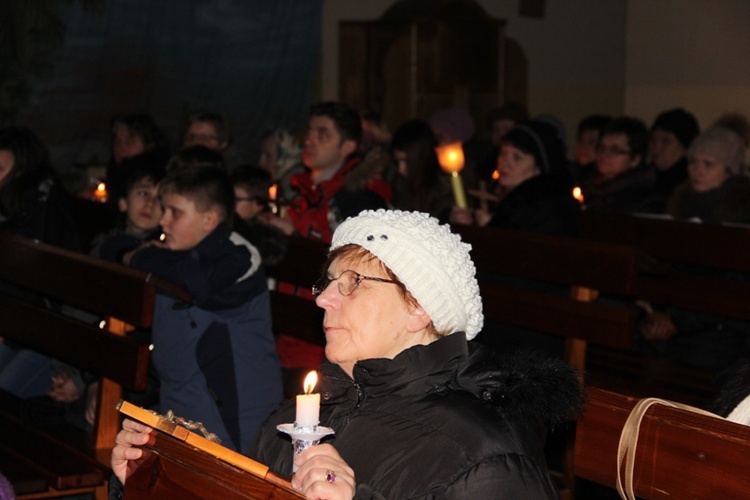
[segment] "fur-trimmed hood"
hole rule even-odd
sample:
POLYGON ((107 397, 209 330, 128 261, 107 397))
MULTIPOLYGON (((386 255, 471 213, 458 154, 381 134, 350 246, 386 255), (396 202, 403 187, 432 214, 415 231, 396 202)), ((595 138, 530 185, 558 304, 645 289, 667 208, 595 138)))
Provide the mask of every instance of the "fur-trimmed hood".
POLYGON ((570 365, 558 359, 545 357, 531 352, 523 352, 510 355, 502 354, 490 348, 474 342, 469 342, 469 358, 457 372, 455 381, 458 386, 491 405, 505 418, 518 422, 536 421, 548 428, 558 425, 575 416, 581 411, 583 391, 576 372, 570 365))

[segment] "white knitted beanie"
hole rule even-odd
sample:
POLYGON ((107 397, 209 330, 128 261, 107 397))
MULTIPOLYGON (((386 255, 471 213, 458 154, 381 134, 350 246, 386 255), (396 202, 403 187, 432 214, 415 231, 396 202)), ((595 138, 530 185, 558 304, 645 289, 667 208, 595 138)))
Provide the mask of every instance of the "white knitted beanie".
POLYGON ((459 235, 451 233, 447 225, 440 225, 437 220, 425 213, 381 209, 376 211, 367 210, 345 221, 336 229, 331 246, 332 250, 347 244, 355 244, 364 248, 381 260, 398 278, 430 316, 436 329, 443 333, 465 332, 468 341, 474 338, 483 326, 482 305, 475 273, 475 267, 469 255, 470 245, 461 241, 459 235))

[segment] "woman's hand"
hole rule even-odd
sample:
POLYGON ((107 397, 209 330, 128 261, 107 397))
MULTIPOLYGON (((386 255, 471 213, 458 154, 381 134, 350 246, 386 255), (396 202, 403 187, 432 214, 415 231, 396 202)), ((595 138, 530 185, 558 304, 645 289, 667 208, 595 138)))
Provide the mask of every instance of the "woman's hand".
POLYGON ((79 399, 81 394, 79 390, 76 386, 70 374, 65 371, 59 371, 52 376, 51 381, 51 389, 46 393, 50 398, 58 402, 67 403, 73 402, 79 399))
POLYGON ((656 311, 648 315, 643 322, 640 329, 642 336, 646 339, 652 341, 663 341, 668 340, 677 334, 677 329, 669 315, 665 313, 656 311))
POLYGON ((449 218, 450 222, 460 224, 467 225, 471 225, 474 223, 472 211, 468 209, 461 208, 456 206, 452 206, 449 218))
POLYGON ((97 381, 90 384, 87 388, 87 401, 85 415, 86 420, 89 424, 93 426, 96 418, 97 402, 98 389, 99 383, 97 381))
POLYGON ((283 218, 271 213, 265 212, 257 215, 256 218, 261 223, 277 228, 282 231, 285 235, 290 236, 295 233, 295 227, 293 221, 288 216, 283 218))
POLYGON ((335 499, 351 500, 354 496, 356 484, 353 470, 348 466, 332 445, 328 444, 309 447, 293 460, 299 467, 292 480, 292 486, 305 494, 307 498, 312 500, 335 499))
POLYGON ((111 457, 111 464, 113 472, 123 485, 125 484, 127 469, 127 465, 130 460, 138 460, 142 455, 142 449, 133 446, 140 446, 146 444, 149 438, 148 434, 152 429, 142 424, 126 418, 123 422, 123 428, 117 435, 115 441, 116 445, 113 449, 111 457))

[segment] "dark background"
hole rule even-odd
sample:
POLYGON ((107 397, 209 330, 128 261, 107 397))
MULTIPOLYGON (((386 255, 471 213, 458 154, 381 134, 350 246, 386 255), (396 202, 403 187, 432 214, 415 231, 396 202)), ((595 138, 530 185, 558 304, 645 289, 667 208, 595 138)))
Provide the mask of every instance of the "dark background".
POLYGON ((176 147, 186 114, 197 109, 209 109, 227 116, 233 131, 233 144, 227 154, 231 163, 257 160, 259 139, 266 130, 281 126, 297 131, 302 127, 312 97, 319 55, 322 0, 0 0, 0 117, 3 125, 30 126, 50 147, 56 168, 63 173, 77 165, 104 164, 109 160, 109 121, 115 113, 149 112, 166 133, 172 147, 176 147))

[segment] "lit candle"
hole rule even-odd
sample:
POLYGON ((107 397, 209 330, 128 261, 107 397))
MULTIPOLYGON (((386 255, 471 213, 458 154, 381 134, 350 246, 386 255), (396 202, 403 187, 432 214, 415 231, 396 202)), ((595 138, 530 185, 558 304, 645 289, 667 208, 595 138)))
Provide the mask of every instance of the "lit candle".
POLYGON ((96 187, 94 191, 94 197, 96 201, 106 202, 107 198, 107 194, 106 185, 104 182, 99 182, 96 187))
POLYGON ((277 184, 272 184, 268 190, 268 197, 270 201, 271 209, 272 213, 278 213, 278 206, 276 202, 277 196, 277 188, 278 190, 277 184))
POLYGON ((304 389, 305 393, 296 396, 296 417, 294 427, 313 428, 317 426, 319 422, 320 394, 318 393, 313 394, 312 392, 317 382, 317 372, 311 371, 304 380, 304 389))
POLYGON ((581 187, 575 186, 572 191, 572 195, 578 202, 582 204, 584 201, 584 197, 582 193, 581 187))
POLYGON ((458 207, 466 209, 467 205, 465 193, 460 175, 460 171, 464 168, 464 154, 460 142, 456 142, 440 146, 435 149, 438 156, 438 160, 441 166, 444 171, 451 174, 451 180, 455 202, 458 207))

